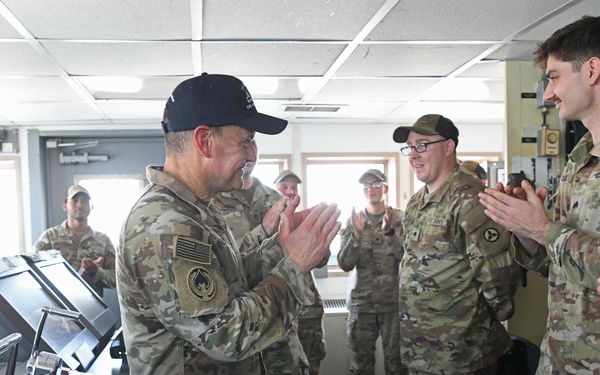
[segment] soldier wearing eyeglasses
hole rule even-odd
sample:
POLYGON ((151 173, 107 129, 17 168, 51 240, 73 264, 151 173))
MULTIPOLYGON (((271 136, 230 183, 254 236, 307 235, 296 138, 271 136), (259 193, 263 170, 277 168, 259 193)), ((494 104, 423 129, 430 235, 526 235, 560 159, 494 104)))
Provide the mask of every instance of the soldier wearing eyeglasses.
POLYGON ((431 114, 420 117, 413 126, 397 128, 393 135, 394 142, 407 144, 400 150, 408 159, 415 176, 426 185, 412 196, 407 205, 403 222, 403 234, 404 254, 400 264, 399 281, 399 299, 401 343, 401 358, 411 374, 500 374, 501 357, 511 349, 512 341, 502 323, 514 314, 514 295, 518 278, 518 268, 512 257, 511 233, 486 216, 477 196, 485 187, 478 180, 462 171, 457 163, 456 150, 459 132, 451 120, 440 115, 431 114))
POLYGON ((398 268, 402 253, 401 239, 403 211, 385 205, 385 197, 388 191, 387 177, 377 169, 369 169, 359 178, 367 203, 364 211, 356 212, 353 207, 351 216, 341 234, 341 246, 338 255, 338 265, 346 272, 352 272, 350 279, 348 304, 347 337, 351 353, 350 374, 374 374, 375 360, 375 347, 377 338, 381 336, 384 358, 385 373, 389 375, 406 373, 401 364, 399 349, 400 337, 398 307, 398 268))

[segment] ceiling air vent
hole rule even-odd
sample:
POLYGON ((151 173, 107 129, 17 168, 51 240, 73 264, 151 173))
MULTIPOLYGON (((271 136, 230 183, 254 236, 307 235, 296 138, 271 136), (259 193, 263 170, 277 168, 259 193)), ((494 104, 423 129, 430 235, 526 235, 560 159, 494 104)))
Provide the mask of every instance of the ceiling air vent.
POLYGON ((328 106, 318 105, 320 106, 312 105, 290 105, 285 107, 284 111, 287 112, 332 112, 330 113, 336 112, 342 107, 338 106, 328 106))

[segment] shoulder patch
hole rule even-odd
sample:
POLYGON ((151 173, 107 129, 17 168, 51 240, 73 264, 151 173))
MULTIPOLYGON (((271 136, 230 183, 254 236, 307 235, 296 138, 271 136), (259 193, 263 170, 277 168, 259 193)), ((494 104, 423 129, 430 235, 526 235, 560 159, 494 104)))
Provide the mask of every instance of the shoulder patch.
POLYGON ((209 301, 215 297, 217 288, 216 289, 216 284, 214 279, 210 272, 205 268, 200 266, 192 268, 188 273, 187 278, 187 283, 188 289, 191 294, 199 299, 204 302, 209 301))
POLYGON ((210 265, 212 261, 212 245, 200 241, 192 238, 176 235, 174 241, 174 258, 178 258, 205 265, 210 265))
POLYGON ((495 242, 499 239, 500 235, 499 231, 497 229, 493 228, 489 228, 484 231, 484 239, 488 242, 495 242))

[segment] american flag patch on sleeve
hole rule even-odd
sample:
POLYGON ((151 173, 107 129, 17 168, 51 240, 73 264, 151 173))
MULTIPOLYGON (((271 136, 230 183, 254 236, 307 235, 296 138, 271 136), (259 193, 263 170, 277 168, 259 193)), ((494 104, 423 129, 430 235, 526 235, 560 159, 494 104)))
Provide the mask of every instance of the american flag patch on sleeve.
POLYGON ((210 265, 212 260, 212 245, 188 237, 176 236, 174 243, 174 257, 205 265, 210 265))

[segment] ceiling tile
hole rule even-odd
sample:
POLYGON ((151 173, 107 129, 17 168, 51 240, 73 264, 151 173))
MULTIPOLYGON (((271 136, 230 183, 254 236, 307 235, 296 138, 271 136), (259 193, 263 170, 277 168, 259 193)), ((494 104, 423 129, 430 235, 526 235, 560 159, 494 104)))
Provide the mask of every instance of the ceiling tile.
POLYGON ((191 33, 190 0, 153 1, 143 0, 104 0, 100 1, 88 0, 64 0, 60 1, 46 0, 37 0, 33 3, 29 1, 17 0, 1 0, 36 38, 52 39, 109 40, 114 39, 167 40, 190 39, 191 33))
POLYGON ((128 122, 142 120, 140 121, 150 120, 158 125, 162 119, 166 98, 163 100, 116 100, 98 101, 97 104, 100 109, 114 122, 128 122))
POLYGON ((106 75, 110 76, 123 75, 191 75, 193 71, 191 60, 191 52, 190 43, 139 42, 124 43, 102 42, 69 42, 47 41, 41 43, 63 68, 71 75, 106 75))
POLYGON ((414 123, 420 117, 426 114, 431 113, 440 114, 451 119, 454 123, 475 123, 479 124, 496 123, 504 123, 505 113, 505 103, 456 102, 414 102, 401 106, 386 116, 390 118, 395 118, 401 121, 405 121, 408 123, 414 123))
POLYGON ((496 79, 464 78, 445 79, 435 86, 419 98, 423 101, 447 101, 451 102, 464 101, 487 101, 503 103, 505 98, 505 85, 504 80, 496 79), (453 93, 449 101, 448 93, 453 93))
POLYGON ((0 90, 0 102, 5 103, 32 102, 78 101, 82 100, 81 96, 73 90, 71 86, 62 78, 54 77, 16 77, 14 78, 0 78, 0 86, 3 90, 0 90))
POLYGON ((305 0, 301 1, 281 0, 211 0, 204 2, 204 13, 203 36, 206 40, 235 39, 251 40, 256 39, 275 40, 353 40, 356 35, 385 2, 385 0, 305 0))
POLYGON ((339 55, 346 45, 339 44, 292 43, 203 43, 202 50, 202 67, 204 72, 248 76, 256 75, 277 76, 306 76, 323 75, 339 55))
POLYGON ((501 61, 489 60, 485 60, 475 64, 457 76, 460 77, 469 77, 490 78, 505 79, 505 63, 501 61))
POLYGON ((384 78, 374 79, 331 79, 324 88, 317 95, 312 102, 328 102, 332 103, 347 102, 359 102, 357 101, 372 102, 378 101, 385 102, 395 101, 398 102, 405 102, 409 100, 440 80, 439 79, 429 78, 400 78, 388 79, 384 78))
POLYGON ((5 18, 0 17, 0 38, 5 39, 3 38, 10 39, 22 39, 22 37, 10 24, 5 18))
POLYGON ((533 41, 544 41, 549 37, 562 25, 566 25, 575 21, 585 15, 589 15, 598 16, 600 9, 600 3, 596 0, 584 0, 581 2, 573 2, 573 5, 566 9, 562 12, 544 22, 518 37, 517 40, 533 41))
POLYGON ((0 102, 0 112, 3 116, 16 123, 25 125, 42 124, 50 124, 83 123, 91 121, 102 121, 106 119, 86 103, 82 102, 68 102, 24 103, 12 103, 0 102))
POLYGON ((184 80, 191 77, 149 77, 127 76, 91 76, 87 77, 77 77, 76 79, 97 99, 159 99, 165 101, 169 97, 176 86, 184 80))
POLYGON ((515 61, 532 61, 534 53, 537 47, 537 42, 512 42, 503 46, 489 55, 488 58, 497 60, 508 61, 512 60, 515 61))
POLYGON ((341 77, 346 76, 369 77, 438 77, 445 76, 489 48, 487 44, 450 45, 446 44, 412 44, 408 45, 388 44, 360 45, 334 75, 341 77))
POLYGON ((367 40, 470 40, 502 40, 513 33, 526 27, 534 20, 540 18, 568 1, 566 0, 524 1, 520 0, 504 0, 500 3, 496 1, 464 0, 454 1, 427 0, 401 0, 368 36, 367 40), (500 22, 491 22, 491 20, 503 20, 500 22))
POLYGON ((4 56, 0 60, 0 76, 16 76, 59 75, 61 72, 60 68, 34 50, 28 42, 0 42, 0 56, 4 56))

